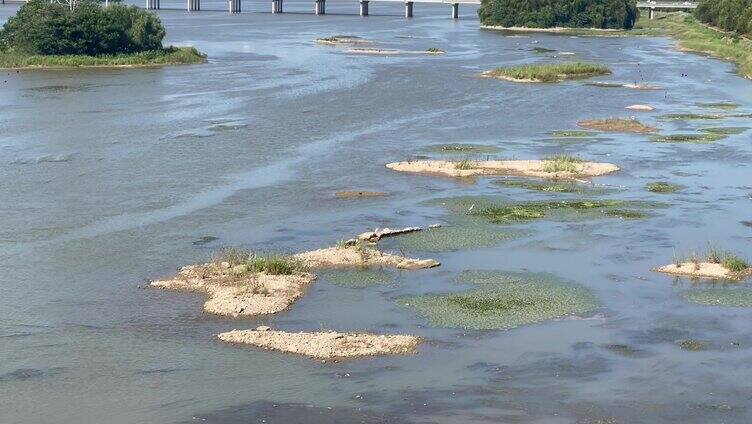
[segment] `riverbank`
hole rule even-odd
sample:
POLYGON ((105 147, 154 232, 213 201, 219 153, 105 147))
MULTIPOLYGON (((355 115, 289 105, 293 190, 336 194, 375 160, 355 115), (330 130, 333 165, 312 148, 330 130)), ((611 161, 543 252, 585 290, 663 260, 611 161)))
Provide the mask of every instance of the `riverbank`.
POLYGON ((163 49, 129 54, 108 55, 98 56, 76 55, 30 55, 14 52, 0 52, 0 69, 58 69, 81 68, 125 68, 154 67, 176 65, 198 64, 206 62, 206 56, 193 47, 168 47, 163 49))
POLYGON ((738 72, 746 78, 752 78, 752 40, 741 36, 736 36, 703 24, 691 15, 683 12, 676 12, 672 13, 659 14, 655 20, 640 20, 638 30, 655 35, 669 35, 678 41, 679 49, 683 51, 705 54, 715 58, 735 63, 739 67, 738 72))

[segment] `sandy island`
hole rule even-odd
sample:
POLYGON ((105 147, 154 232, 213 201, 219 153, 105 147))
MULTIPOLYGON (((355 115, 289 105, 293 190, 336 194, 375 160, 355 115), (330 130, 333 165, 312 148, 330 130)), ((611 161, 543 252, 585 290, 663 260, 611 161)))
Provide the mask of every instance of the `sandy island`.
POLYGON ((150 282, 150 286, 170 290, 206 293, 208 298, 203 307, 206 312, 221 315, 231 316, 272 314, 282 311, 303 295, 305 288, 316 279, 315 275, 299 271, 289 275, 270 275, 263 272, 248 273, 243 270, 244 264, 231 268, 227 262, 183 266, 173 278, 150 282))
POLYGON ((572 164, 577 168, 575 172, 562 171, 556 172, 549 172, 545 170, 547 160, 501 160, 479 161, 465 161, 465 166, 460 167, 458 162, 435 160, 414 161, 390 163, 385 166, 392 170, 404 172, 447 175, 453 177, 467 177, 483 175, 506 175, 564 179, 572 179, 599 176, 615 172, 619 170, 618 166, 608 163, 580 162, 572 164))
POLYGON ((246 344, 266 349, 298 354, 313 358, 326 360, 333 359, 354 359, 360 357, 382 355, 407 354, 414 353, 421 339, 408 335, 380 335, 368 333, 340 333, 332 331, 322 332, 300 332, 296 333, 270 330, 266 327, 260 327, 256 330, 234 330, 219 334, 218 338, 223 341, 236 344, 246 344))
POLYGON ((568 80, 586 79, 595 76, 603 75, 603 73, 582 73, 569 75, 567 74, 561 74, 557 75, 558 81, 546 81, 538 79, 526 78, 516 78, 505 75, 497 74, 495 70, 489 70, 481 73, 480 76, 484 78, 490 78, 513 82, 520 83, 537 83, 546 84, 554 82, 562 82, 568 80))
POLYGON ((297 254, 292 257, 299 260, 312 268, 364 267, 394 267, 400 269, 422 269, 435 267, 441 264, 433 259, 414 259, 383 252, 376 249, 355 244, 341 247, 331 247, 297 254))
POLYGON ((666 265, 654 269, 655 271, 675 275, 694 277, 714 278, 723 279, 741 279, 750 274, 750 270, 738 272, 731 271, 718 263, 704 262, 684 262, 678 265, 674 264, 666 265))
POLYGON ((391 229, 387 227, 382 229, 378 229, 378 228, 373 231, 361 233, 357 239, 370 242, 377 242, 383 238, 388 237, 409 233, 413 232, 422 231, 422 228, 418 227, 407 227, 399 229, 391 229))

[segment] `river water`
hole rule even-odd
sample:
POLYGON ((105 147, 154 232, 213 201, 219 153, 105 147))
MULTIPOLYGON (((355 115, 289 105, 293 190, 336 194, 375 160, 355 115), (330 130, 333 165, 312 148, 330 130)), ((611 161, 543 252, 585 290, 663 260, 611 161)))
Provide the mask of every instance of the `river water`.
MULTIPOLYGON (((663 113, 708 112, 695 103, 725 101, 741 105, 734 113, 752 113, 752 84, 734 73, 733 65, 676 51, 670 38, 589 38, 535 34, 513 37, 479 30, 472 7, 461 7, 462 20, 451 21, 449 5, 416 5, 414 20, 405 20, 400 3, 371 3, 371 17, 359 18, 355 2, 328 2, 326 16, 313 16, 311 2, 285 1, 285 14, 271 16, 269 3, 246 3, 242 15, 228 16, 225 2, 203 2, 204 12, 186 14, 180 1, 159 12, 171 44, 193 45, 209 55, 209 64, 159 69, 1 72, 0 87, 0 423, 365 422, 653 423, 658 422, 752 422, 750 309, 692 304, 682 297, 686 290, 711 283, 675 279, 649 270, 712 242, 751 258, 752 182, 750 132, 707 144, 660 144, 639 135, 605 135, 599 141, 565 142, 548 139, 545 132, 574 128, 580 119, 635 115, 623 108, 636 102, 654 105, 658 110, 638 117, 671 133, 706 126, 752 126, 750 118, 741 116, 711 123, 655 121, 663 113), (442 219, 442 210, 424 205, 425 199, 495 193, 514 200, 545 199, 556 195, 500 187, 488 178, 472 183, 392 172, 383 164, 424 154, 426 146, 442 143, 479 143, 500 147, 507 158, 534 158, 561 152, 619 165, 623 170, 595 182, 619 188, 612 198, 664 202, 645 220, 602 219, 571 222, 538 221, 518 226, 524 236, 487 248, 412 254, 441 260, 441 268, 400 274, 396 285, 338 288, 323 278, 287 312, 259 319, 226 319, 201 313, 202 296, 145 289, 146 281, 173 273, 177 266, 207 260, 221 245, 288 252, 320 247, 377 226, 429 225, 442 219), (442 292, 465 269, 547 272, 593 289, 601 305, 597 313, 502 331, 466 331, 434 327, 393 301, 404 294, 442 292), (414 333, 427 339, 416 355, 331 363, 218 343, 216 333, 261 325, 292 331, 327 329, 414 333), (560 51, 608 65, 614 74, 598 80, 658 84, 661 90, 644 91, 589 86, 581 82, 546 85, 515 84, 476 77, 481 71, 502 65, 561 60, 560 51), (313 39, 349 33, 401 50, 444 49, 447 55, 380 57, 348 55, 342 48, 314 44, 313 39), (333 192, 345 189, 385 190, 390 197, 364 200, 335 200, 333 192), (644 184, 662 179, 685 186, 673 195, 646 192, 644 184), (708 348, 697 352, 679 349, 676 339, 704 340, 708 348), (535 46, 559 52, 536 53, 535 46)), ((0 6, 0 23, 13 14, 18 6, 0 6)))

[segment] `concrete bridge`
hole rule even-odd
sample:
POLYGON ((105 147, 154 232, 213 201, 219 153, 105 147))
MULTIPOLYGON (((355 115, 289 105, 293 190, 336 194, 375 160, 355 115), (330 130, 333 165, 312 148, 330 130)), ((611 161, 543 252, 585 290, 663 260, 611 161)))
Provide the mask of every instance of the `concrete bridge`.
MULTIPOLYGON (((374 2, 387 2, 404 4, 406 18, 413 18, 415 3, 432 4, 445 4, 451 6, 451 16, 454 20, 459 18, 459 5, 465 5, 480 6, 481 0, 359 0, 359 16, 369 16, 369 3, 374 2)), ((647 9, 649 13, 649 19, 653 19, 656 10, 689 10, 697 8, 697 1, 665 1, 638 1, 636 6, 640 9, 647 9)), ((242 9, 242 0, 228 0, 228 13, 240 13, 242 9)), ((326 0, 313 0, 315 15, 322 15, 326 14, 326 0)), ((201 11, 201 0, 186 0, 186 9, 190 12, 201 11)), ((283 13, 283 0, 271 0, 271 13, 283 13)), ((161 0, 145 0, 145 7, 149 10, 159 10, 161 0)), ((27 0, 0 0, 0 4, 13 3, 22 3, 27 0)))

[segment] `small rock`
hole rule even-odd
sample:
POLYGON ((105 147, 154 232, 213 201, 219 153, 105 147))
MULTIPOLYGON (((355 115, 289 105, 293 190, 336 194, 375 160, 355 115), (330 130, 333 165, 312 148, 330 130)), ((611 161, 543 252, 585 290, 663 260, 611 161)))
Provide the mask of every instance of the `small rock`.
POLYGON ((429 229, 440 228, 441 226, 441 224, 435 223, 436 224, 432 224, 428 226, 429 229))
POLYGON ((648 105, 638 104, 633 104, 635 105, 630 105, 625 107, 625 108, 630 110, 645 111, 653 111, 656 109, 653 107, 648 105))
POLYGON ((268 326, 258 326, 257 328, 256 326, 256 331, 269 331, 270 329, 270 327, 268 326))

